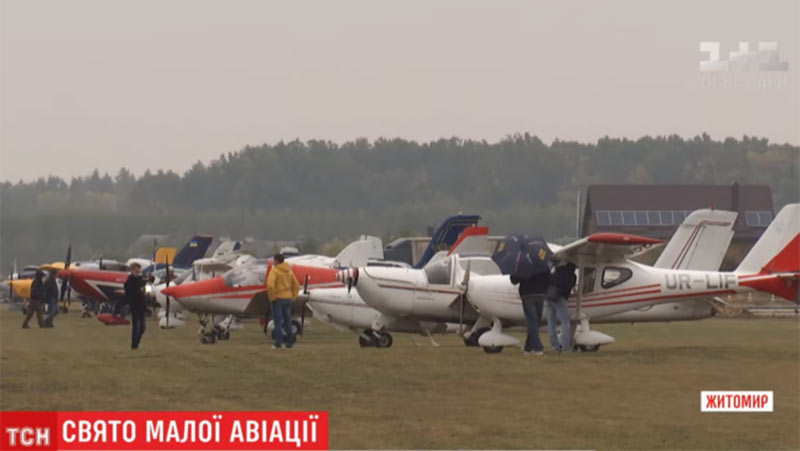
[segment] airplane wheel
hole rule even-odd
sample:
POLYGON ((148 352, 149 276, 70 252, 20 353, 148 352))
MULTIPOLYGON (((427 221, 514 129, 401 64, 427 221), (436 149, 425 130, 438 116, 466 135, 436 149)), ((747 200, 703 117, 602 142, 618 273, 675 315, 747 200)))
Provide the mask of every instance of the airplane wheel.
POLYGON ((213 332, 207 332, 202 335, 201 336, 201 343, 204 344, 212 344, 216 343, 216 334, 213 332))
POLYGON ((376 332, 377 338, 376 336, 376 341, 377 347, 382 348, 390 348, 393 343, 393 338, 389 333, 385 332, 376 332))
POLYGON ((502 352, 504 348, 501 346, 489 346, 481 348, 483 349, 485 353, 490 354, 497 354, 502 352))
POLYGON ((297 337, 298 333, 299 335, 300 327, 300 322, 295 320, 292 320, 292 331, 294 336, 297 337))
POLYGON ((472 334, 471 334, 469 338, 464 338, 463 340, 465 345, 469 347, 475 347, 479 346, 478 341, 481 335, 489 331, 489 328, 481 328, 476 331, 472 334))
POLYGON ((596 352, 599 350, 600 346, 601 345, 593 345, 591 346, 584 346, 584 347, 583 351, 590 352, 596 352))
POLYGON ((366 329, 360 334, 358 338, 360 347, 376 347, 376 342, 374 332, 372 329, 366 329))
POLYGON ((87 312, 83 312, 81 316, 81 318, 91 318, 91 313, 87 312))
POLYGON ((221 330, 217 332, 217 338, 222 341, 229 340, 230 338, 230 332, 226 330, 221 330))

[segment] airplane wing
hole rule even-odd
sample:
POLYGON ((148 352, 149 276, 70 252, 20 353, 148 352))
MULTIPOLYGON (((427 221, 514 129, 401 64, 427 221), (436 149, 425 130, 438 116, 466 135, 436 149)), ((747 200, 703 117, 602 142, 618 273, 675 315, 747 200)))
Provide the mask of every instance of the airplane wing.
POLYGON ((577 264, 580 257, 585 261, 603 261, 608 262, 624 260, 643 254, 664 244, 663 240, 633 235, 613 233, 596 233, 569 244, 555 251, 552 258, 556 260, 567 261, 577 264))

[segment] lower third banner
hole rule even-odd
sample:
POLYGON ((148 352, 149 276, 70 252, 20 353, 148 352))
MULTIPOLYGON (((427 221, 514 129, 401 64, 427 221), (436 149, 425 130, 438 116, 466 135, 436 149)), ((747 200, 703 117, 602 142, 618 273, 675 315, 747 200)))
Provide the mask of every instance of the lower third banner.
POLYGON ((10 411, 0 413, 0 430, 2 434, 2 450, 239 450, 274 450, 278 449, 325 450, 329 447, 328 412, 54 412, 10 411))

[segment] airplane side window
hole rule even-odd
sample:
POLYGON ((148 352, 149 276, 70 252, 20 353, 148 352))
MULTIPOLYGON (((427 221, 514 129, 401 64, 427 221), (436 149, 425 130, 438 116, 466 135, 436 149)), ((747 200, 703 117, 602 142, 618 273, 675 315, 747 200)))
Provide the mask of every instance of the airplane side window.
POLYGON ((621 284, 628 280, 632 277, 632 272, 629 268, 611 267, 606 267, 603 271, 601 286, 607 289, 621 284))
POLYGON ((583 286, 583 294, 589 293, 593 291, 595 282, 596 274, 596 269, 592 267, 584 267, 583 286))

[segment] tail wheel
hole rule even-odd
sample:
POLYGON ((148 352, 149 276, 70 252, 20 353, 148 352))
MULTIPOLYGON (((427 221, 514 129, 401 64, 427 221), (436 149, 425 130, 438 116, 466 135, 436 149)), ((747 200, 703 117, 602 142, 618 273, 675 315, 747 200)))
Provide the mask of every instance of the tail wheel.
POLYGON ((502 352, 504 347, 500 346, 488 346, 486 347, 482 347, 485 353, 490 354, 498 354, 502 352))
POLYGON ((388 348, 392 346, 393 342, 393 338, 389 333, 385 332, 376 332, 376 339, 377 347, 382 348, 388 348))

